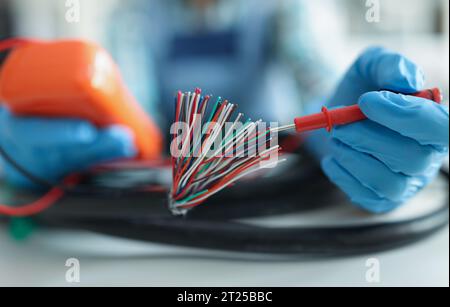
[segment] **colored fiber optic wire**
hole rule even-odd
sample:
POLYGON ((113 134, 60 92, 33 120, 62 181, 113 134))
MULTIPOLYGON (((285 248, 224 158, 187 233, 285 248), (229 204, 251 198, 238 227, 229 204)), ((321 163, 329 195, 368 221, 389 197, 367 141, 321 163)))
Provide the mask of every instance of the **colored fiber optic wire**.
POLYGON ((172 165, 173 183, 170 195, 170 208, 174 214, 185 214, 188 210, 201 204, 210 197, 242 178, 261 170, 275 165, 283 160, 271 160, 274 154, 278 154, 281 146, 271 145, 272 135, 269 129, 265 128, 261 129, 262 120, 253 122, 249 119, 243 122, 243 114, 239 113, 233 118, 233 114, 238 106, 219 97, 214 101, 210 95, 202 96, 200 88, 193 92, 178 92, 175 103, 175 118, 171 148, 172 152, 172 165))

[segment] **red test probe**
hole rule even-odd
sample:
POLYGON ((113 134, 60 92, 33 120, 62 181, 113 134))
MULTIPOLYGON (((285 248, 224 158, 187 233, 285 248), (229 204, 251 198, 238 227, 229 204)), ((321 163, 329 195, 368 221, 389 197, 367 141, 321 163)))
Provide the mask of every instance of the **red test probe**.
MULTIPOLYGON (((325 107, 321 107, 323 112, 301 117, 294 118, 294 124, 278 127, 270 130, 274 132, 277 132, 294 129, 299 133, 316 130, 324 128, 328 131, 331 131, 334 126, 345 125, 367 119, 367 118, 361 110, 358 104, 330 110, 325 107)), ((441 91, 437 88, 433 88, 418 92, 410 96, 413 96, 428 99, 440 104, 442 101, 441 91)))

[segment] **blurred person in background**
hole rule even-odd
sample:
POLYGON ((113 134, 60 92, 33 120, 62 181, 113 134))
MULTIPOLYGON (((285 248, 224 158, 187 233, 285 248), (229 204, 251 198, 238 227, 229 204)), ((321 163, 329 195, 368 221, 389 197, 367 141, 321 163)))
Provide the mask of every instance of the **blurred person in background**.
MULTIPOLYGON (((311 1, 205 0, 149 1, 131 0, 124 6, 119 2, 107 27, 107 46, 119 64, 129 86, 150 114, 155 116, 165 132, 173 117, 173 97, 176 90, 188 90, 198 86, 215 95, 222 95, 239 104, 240 111, 254 119, 261 118, 267 121, 290 122, 295 114, 314 112, 325 100, 330 108, 358 103, 370 120, 335 129, 332 134, 314 133, 309 136, 308 146, 321 162, 325 174, 349 196, 354 203, 371 212, 386 212, 398 207, 412 197, 434 178, 448 152, 448 108, 423 99, 413 98, 396 93, 411 94, 424 88, 424 75, 417 65, 402 55, 379 47, 372 47, 363 52, 341 79, 335 91, 330 90, 330 81, 336 80, 332 66, 322 52, 335 49, 333 34, 320 42, 311 24, 312 18, 319 18, 311 9, 311 1)), ((13 152, 17 162, 38 176, 57 181, 70 172, 85 169, 97 163, 134 156, 132 136, 121 126, 98 130, 87 122, 43 119, 27 119, 16 117, 4 108, 0 112, 0 145, 13 152), (33 134, 46 131, 46 144, 33 141, 33 134)), ((6 179, 20 187, 32 187, 31 183, 10 166, 5 164, 6 179)))

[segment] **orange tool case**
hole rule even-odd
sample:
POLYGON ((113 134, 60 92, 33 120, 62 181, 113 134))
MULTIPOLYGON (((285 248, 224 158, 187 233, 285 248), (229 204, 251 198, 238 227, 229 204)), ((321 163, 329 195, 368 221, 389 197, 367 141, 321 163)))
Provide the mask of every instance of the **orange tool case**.
POLYGON ((135 100, 124 84, 117 66, 109 54, 103 49, 95 44, 77 40, 65 40, 50 42, 34 41, 20 45, 12 50, 0 70, 0 100, 4 102, 14 114, 25 116, 58 117, 74 118, 87 120, 99 127, 104 127, 114 124, 119 124, 129 127, 134 133, 136 146, 138 150, 138 159, 156 159, 162 154, 162 136, 160 130, 135 100))

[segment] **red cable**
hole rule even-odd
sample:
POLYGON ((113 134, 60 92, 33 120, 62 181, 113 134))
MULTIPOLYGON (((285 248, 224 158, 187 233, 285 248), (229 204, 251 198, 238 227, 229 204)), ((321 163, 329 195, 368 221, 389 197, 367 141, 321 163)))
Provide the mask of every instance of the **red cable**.
POLYGON ((30 204, 19 207, 13 207, 1 204, 0 205, 0 215, 6 215, 12 217, 25 217, 37 214, 47 209, 57 202, 64 195, 64 191, 59 188, 54 188, 38 200, 30 204))
MULTIPOLYGON (((38 214, 44 211, 52 206, 64 196, 65 192, 61 187, 54 187, 42 197, 36 201, 29 204, 18 207, 14 207, 6 205, 0 204, 0 215, 4 215, 12 217, 25 217, 38 214)), ((63 182, 64 186, 71 187, 75 186, 79 181, 79 175, 71 175, 66 178, 63 182)))

